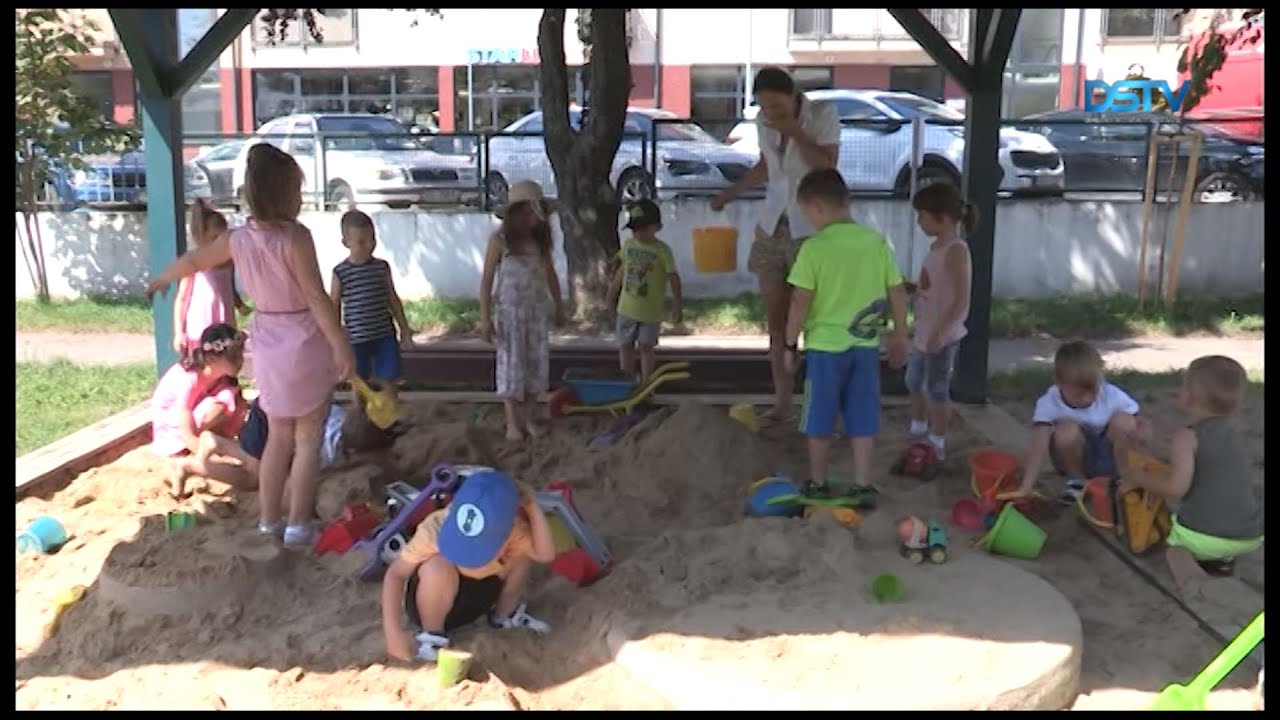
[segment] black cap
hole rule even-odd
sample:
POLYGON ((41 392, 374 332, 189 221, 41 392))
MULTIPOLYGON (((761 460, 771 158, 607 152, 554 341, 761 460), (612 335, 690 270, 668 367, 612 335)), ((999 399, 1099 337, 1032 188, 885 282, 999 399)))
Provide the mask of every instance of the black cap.
POLYGON ((661 224, 661 213, 657 204, 651 200, 639 200, 628 207, 628 221, 625 227, 632 230, 661 224))

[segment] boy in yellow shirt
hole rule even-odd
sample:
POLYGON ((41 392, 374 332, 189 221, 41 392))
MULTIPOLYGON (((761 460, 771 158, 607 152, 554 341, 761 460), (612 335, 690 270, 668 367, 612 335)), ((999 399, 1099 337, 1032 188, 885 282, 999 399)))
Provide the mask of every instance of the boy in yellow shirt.
POLYGON ((672 323, 682 322, 682 299, 681 284, 670 247, 655 235, 662 228, 660 209, 651 200, 642 200, 629 207, 627 229, 632 230, 632 237, 622 243, 618 256, 621 262, 615 274, 610 292, 610 303, 616 305, 617 317, 616 329, 621 371, 628 375, 635 375, 635 357, 638 348, 640 357, 641 383, 648 379, 654 369, 664 307, 665 286, 670 283, 673 299, 672 323))
POLYGON ((852 220, 848 210, 848 191, 838 170, 830 169, 809 172, 798 185, 797 200, 808 222, 820 231, 803 242, 787 280, 794 289, 786 328, 784 357, 789 374, 797 368, 799 336, 804 333, 806 370, 805 395, 800 431, 807 436, 811 479, 804 489, 810 495, 829 495, 827 480, 830 441, 838 414, 842 417, 845 433, 850 437, 854 458, 854 489, 869 485, 875 437, 879 429, 880 403, 879 355, 880 333, 886 299, 893 319, 893 333, 888 346, 891 363, 898 367, 906 361, 906 288, 890 246, 881 234, 852 220))
POLYGON ((436 662, 439 650, 449 646, 448 632, 472 622, 487 613, 491 627, 505 629, 522 628, 541 634, 551 631, 549 624, 530 615, 522 598, 534 563, 550 563, 555 557, 554 541, 544 515, 539 509, 531 491, 519 487, 511 476, 498 471, 486 471, 469 476, 456 492, 448 508, 434 512, 421 522, 412 538, 389 566, 383 580, 381 601, 384 632, 388 654, 397 659, 436 662), (402 617, 407 615, 412 630, 402 628, 402 617))

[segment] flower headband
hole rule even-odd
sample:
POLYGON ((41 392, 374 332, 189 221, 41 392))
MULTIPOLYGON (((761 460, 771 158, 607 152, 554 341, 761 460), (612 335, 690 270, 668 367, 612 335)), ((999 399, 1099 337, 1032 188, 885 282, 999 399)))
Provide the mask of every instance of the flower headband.
POLYGON ((201 348, 203 353, 223 354, 228 350, 239 346, 243 341, 243 333, 237 333, 233 338, 222 338, 202 343, 201 348))

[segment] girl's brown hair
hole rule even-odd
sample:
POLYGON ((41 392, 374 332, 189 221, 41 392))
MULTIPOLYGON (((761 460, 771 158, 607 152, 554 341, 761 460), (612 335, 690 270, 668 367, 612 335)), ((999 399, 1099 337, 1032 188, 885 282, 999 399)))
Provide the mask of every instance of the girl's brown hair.
POLYGON ((917 190, 912 202, 913 208, 918 211, 925 211, 961 223, 965 235, 975 232, 978 219, 976 209, 972 204, 966 201, 959 188, 950 182, 935 182, 917 190))
POLYGON ((228 229, 228 222, 223 214, 207 204, 202 197, 194 201, 191 208, 189 226, 192 236, 198 244, 202 241, 214 237, 228 229))
POLYGON ((225 356, 229 354, 242 352, 245 338, 237 329, 227 324, 219 323, 210 326, 203 331, 199 344, 189 349, 185 356, 180 361, 183 368, 188 371, 195 371, 203 369, 211 359, 225 356))
POLYGON ((292 157, 269 143, 258 143, 248 150, 244 195, 252 215, 256 220, 266 222, 282 222, 296 220, 299 206, 298 202, 302 179, 301 169, 292 157))
POLYGON ((528 253, 531 247, 540 254, 550 252, 552 245, 551 228, 546 216, 535 207, 532 201, 522 201, 510 205, 504 214, 502 222, 502 237, 508 251, 517 254, 528 253), (530 228, 526 216, 533 216, 535 220, 530 228))

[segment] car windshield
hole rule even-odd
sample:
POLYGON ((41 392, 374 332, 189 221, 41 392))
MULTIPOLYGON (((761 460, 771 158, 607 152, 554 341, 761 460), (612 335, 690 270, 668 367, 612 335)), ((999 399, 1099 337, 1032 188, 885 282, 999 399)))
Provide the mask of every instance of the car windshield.
POLYGON ((887 94, 876 97, 879 101, 888 106, 896 112, 908 118, 920 117, 926 120, 961 121, 965 119, 964 115, 944 105, 925 98, 902 94, 887 94))
POLYGON ((407 128, 393 119, 372 117, 322 117, 317 120, 320 133, 332 133, 336 137, 325 137, 324 142, 326 150, 355 151, 387 151, 420 149, 422 144, 419 138, 410 134, 407 128))

